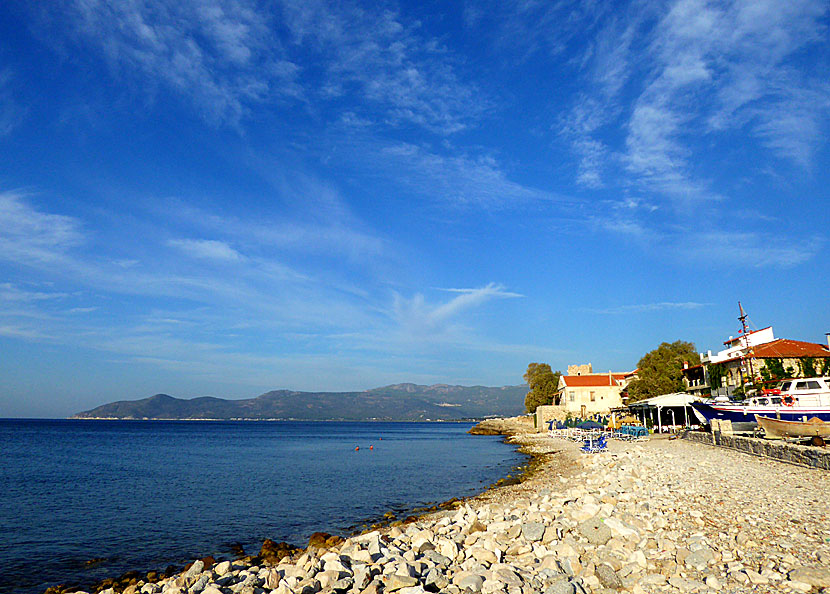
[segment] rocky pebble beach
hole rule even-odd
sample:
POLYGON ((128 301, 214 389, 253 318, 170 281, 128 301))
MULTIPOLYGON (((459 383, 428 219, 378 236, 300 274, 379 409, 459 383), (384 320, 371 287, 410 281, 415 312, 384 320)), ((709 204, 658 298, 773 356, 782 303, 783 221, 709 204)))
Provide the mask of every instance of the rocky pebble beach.
POLYGON ((152 582, 134 578, 127 587, 101 590, 106 594, 332 594, 422 594, 429 591, 456 594, 517 594, 779 592, 830 594, 830 472, 800 467, 684 440, 655 438, 635 443, 611 441, 607 452, 582 455, 577 443, 526 432, 528 425, 514 425, 513 440, 535 457, 531 469, 519 484, 498 487, 446 509, 401 524, 346 538, 317 538, 303 551, 286 547, 271 555, 232 561, 197 560, 184 572, 152 582))

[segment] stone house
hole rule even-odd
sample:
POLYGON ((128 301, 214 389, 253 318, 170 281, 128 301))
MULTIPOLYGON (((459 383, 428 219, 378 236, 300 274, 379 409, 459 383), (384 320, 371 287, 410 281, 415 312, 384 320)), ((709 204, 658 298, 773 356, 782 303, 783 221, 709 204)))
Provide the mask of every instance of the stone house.
POLYGON ((593 373, 592 367, 589 363, 587 366, 568 366, 568 374, 560 377, 557 391, 554 397, 553 405, 558 407, 562 413, 580 417, 585 417, 595 414, 608 414, 611 410, 623 406, 622 392, 631 380, 636 377, 636 371, 626 372, 593 373))

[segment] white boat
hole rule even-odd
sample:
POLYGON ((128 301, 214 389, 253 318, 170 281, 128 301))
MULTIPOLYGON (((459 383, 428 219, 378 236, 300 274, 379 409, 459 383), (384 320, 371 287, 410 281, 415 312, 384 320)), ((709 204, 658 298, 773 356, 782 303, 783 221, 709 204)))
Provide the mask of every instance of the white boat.
POLYGON ((710 423, 714 419, 731 421, 734 428, 739 431, 749 431, 757 427, 756 415, 785 421, 804 422, 814 417, 823 422, 830 422, 830 376, 822 377, 790 379, 782 381, 778 387, 762 395, 754 396, 738 402, 721 398, 692 403, 692 407, 710 423))

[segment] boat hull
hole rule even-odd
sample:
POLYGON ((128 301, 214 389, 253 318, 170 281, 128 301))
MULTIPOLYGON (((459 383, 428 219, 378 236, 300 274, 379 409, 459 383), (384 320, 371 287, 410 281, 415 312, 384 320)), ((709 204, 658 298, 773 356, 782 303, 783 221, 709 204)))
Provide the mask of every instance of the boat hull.
POLYGON ((753 406, 749 406, 731 403, 727 404, 722 404, 702 402, 695 402, 690 405, 703 416, 710 425, 713 419, 732 422, 733 429, 740 431, 750 431, 758 427, 755 419, 755 415, 787 421, 802 422, 815 417, 822 421, 830 422, 830 408, 826 407, 753 406))
POLYGON ((814 417, 805 422, 797 421, 789 421, 770 418, 759 415, 755 415, 756 420, 763 429, 768 437, 815 437, 830 438, 830 422, 824 421, 814 417))

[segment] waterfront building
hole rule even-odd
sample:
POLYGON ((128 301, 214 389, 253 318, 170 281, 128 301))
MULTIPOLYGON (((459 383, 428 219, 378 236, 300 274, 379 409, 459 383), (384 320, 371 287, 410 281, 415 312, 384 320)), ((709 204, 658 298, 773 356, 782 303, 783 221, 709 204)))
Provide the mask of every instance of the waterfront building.
POLYGON ((684 365, 683 373, 686 391, 695 396, 724 395, 731 396, 737 390, 750 384, 763 382, 766 378, 779 379, 783 377, 806 377, 830 374, 830 346, 823 344, 787 339, 776 339, 771 326, 757 331, 742 333, 725 341, 726 348, 716 353, 709 351, 701 354, 701 364, 692 366, 684 365))
POLYGON ((554 398, 553 405, 558 407, 562 413, 584 418, 596 414, 607 415, 611 410, 623 406, 623 391, 630 381, 636 378, 636 371, 620 372, 594 373, 591 364, 568 367, 568 374, 560 376, 558 387, 554 398))

